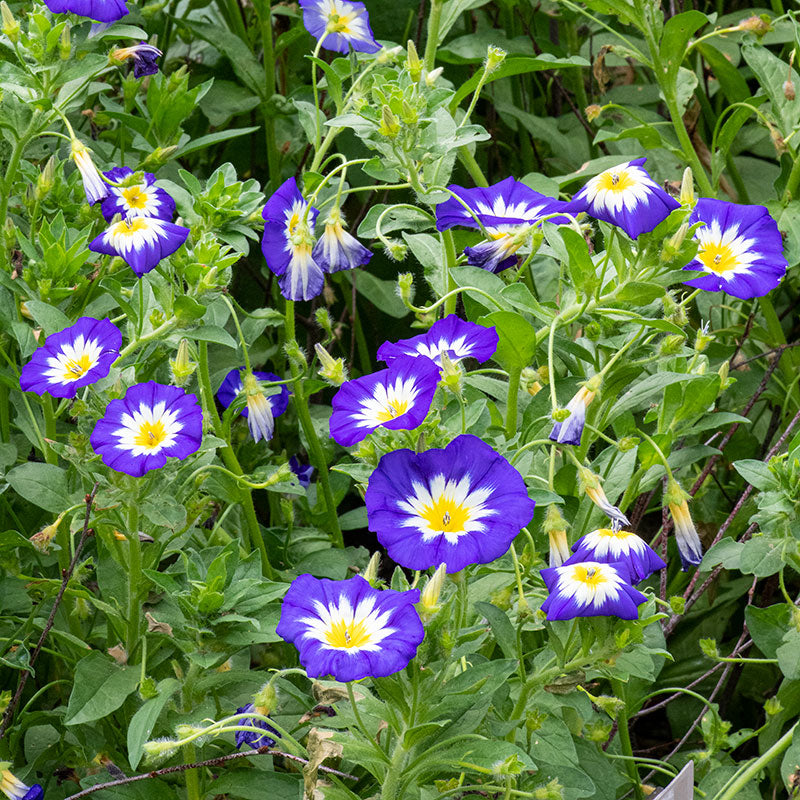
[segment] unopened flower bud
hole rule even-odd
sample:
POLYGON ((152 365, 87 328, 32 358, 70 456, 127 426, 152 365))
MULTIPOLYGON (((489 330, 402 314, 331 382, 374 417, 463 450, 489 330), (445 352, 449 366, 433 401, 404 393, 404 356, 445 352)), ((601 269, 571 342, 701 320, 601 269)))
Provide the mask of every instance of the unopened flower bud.
POLYGON ((611 732, 613 726, 613 722, 605 720, 601 718, 594 718, 585 724, 584 731, 585 737, 590 741, 595 743, 602 744, 606 742, 611 732))
POLYGON ((144 171, 154 172, 169 161, 179 149, 177 145, 165 147, 158 147, 149 154, 144 160, 141 167, 144 171))
POLYGON ((36 199, 40 201, 52 190, 55 182, 55 156, 51 156, 48 160, 37 178, 36 185, 36 199))
POLYGON ((418 113, 406 100, 402 101, 401 116, 402 121, 407 125, 413 125, 417 123, 418 119, 418 113))
POLYGON ((413 41, 409 40, 407 44, 407 54, 406 67, 413 82, 418 82, 422 74, 423 64, 419 57, 416 47, 413 41))
POLYGON ((796 96, 795 88, 794 84, 791 79, 787 79, 783 84, 783 89, 784 97, 789 101, 794 101, 796 96))
POLYGON ((442 563, 437 569, 427 582, 421 593, 420 603, 423 614, 432 615, 436 613, 439 609, 439 599, 446 575, 446 564, 442 563))
POLYGON ((187 339, 182 339, 179 344, 175 359, 170 359, 170 368, 172 376, 172 383, 176 386, 184 386, 197 368, 197 364, 189 360, 189 344, 187 339))
POLYGON ((66 24, 63 29, 59 41, 59 55, 62 61, 66 61, 70 59, 71 55, 71 36, 69 24, 66 24))
POLYGON ((397 282, 397 290, 400 297, 406 305, 411 305, 413 300, 413 273, 402 273, 398 275, 397 282))
POLYGON ((301 370, 306 369, 307 365, 306 355, 295 340, 292 340, 285 343, 284 350, 288 358, 301 370))
POLYGON ((695 340, 694 348, 696 352, 701 353, 705 351, 710 343, 713 342, 715 337, 710 332, 710 322, 706 322, 701 325, 697 332, 695 340))
POLYGON ((775 716, 785 709, 777 697, 772 697, 767 699, 764 705, 765 713, 767 717, 775 716))
POLYGON ((625 452, 636 448, 640 442, 639 437, 627 436, 618 440, 617 447, 620 452, 625 452))
POLYGON ((0 1, 0 16, 2 20, 2 31, 9 39, 13 43, 19 42, 20 25, 13 15, 5 0, 0 1))
POLYGON ((437 68, 429 72, 425 75, 425 80, 426 86, 430 87, 434 86, 437 80, 443 72, 443 67, 437 67, 437 68))
POLYGON ((596 119, 602 114, 603 109, 600 105, 596 104, 591 104, 585 108, 584 111, 587 121, 591 123, 596 119))
POLYGON ((462 390, 463 382, 463 372, 458 363, 454 363, 445 351, 440 354, 441 368, 441 382, 444 387, 455 395, 460 395, 462 390))
POLYGON ((662 297, 662 304, 664 311, 664 316, 667 320, 680 327, 684 327, 688 322, 688 315, 685 306, 679 304, 668 290, 662 297))
POLYGON ((549 538, 549 567, 559 567, 571 556, 567 534, 568 523, 564 518, 556 504, 549 504, 543 527, 549 538))
POLYGON ((738 23, 738 30, 750 32, 761 38, 772 29, 769 19, 766 15, 758 16, 754 15, 738 23))
POLYGON ((377 588, 378 576, 381 558, 381 552, 377 551, 372 554, 367 566, 361 575, 373 588, 377 588))
POLYGON ((693 173, 691 167, 686 167, 683 174, 681 184, 679 199, 681 205, 694 207, 695 202, 693 173))
POLYGON ((393 138, 397 136, 400 131, 400 126, 398 121, 392 110, 387 104, 382 107, 381 120, 379 124, 379 133, 388 138, 393 138))
POLYGON ((145 742, 142 748, 145 756, 150 762, 166 759, 177 751, 178 745, 174 740, 164 738, 145 742))
POLYGON ((492 72, 503 63, 507 55, 506 51, 494 45, 490 45, 487 52, 486 67, 485 67, 487 74, 492 72))
POLYGON ((253 697, 254 710, 258 713, 265 716, 269 715, 278 705, 277 693, 272 683, 267 683, 253 697))
POLYGON ((376 57, 377 64, 385 64, 393 62, 398 57, 402 51, 402 47, 398 45, 392 48, 383 48, 376 57))
POLYGON ((335 338, 333 327, 333 321, 326 307, 320 307, 315 312, 315 318, 318 325, 325 333, 328 339, 331 340, 335 338))
POLYGON ((667 336, 661 341, 659 350, 662 356, 667 356, 674 355, 680 352, 683 346, 685 340, 683 336, 675 334, 667 336))
POLYGON ((400 262, 404 261, 408 252, 408 248, 404 241, 394 239, 388 239, 386 245, 385 244, 387 254, 393 261, 400 262))
POLYGON ((684 242, 689 229, 688 223, 683 223, 679 228, 674 235, 665 241, 661 256, 662 261, 669 261, 676 256, 684 242))
POLYGON ((337 387, 342 385, 347 379, 347 370, 342 358, 338 358, 334 359, 320 343, 315 343, 315 351, 320 362, 320 366, 318 370, 318 374, 332 385, 337 387))
POLYGON ((700 648, 704 655, 715 660, 719 657, 718 645, 716 640, 712 638, 701 638, 699 641, 700 648))

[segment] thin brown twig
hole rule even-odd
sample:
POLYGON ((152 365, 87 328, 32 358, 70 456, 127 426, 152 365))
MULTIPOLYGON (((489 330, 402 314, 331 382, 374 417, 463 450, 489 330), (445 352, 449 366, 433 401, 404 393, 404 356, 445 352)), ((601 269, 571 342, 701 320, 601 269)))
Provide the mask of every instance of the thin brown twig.
MULTIPOLYGON (((132 776, 94 785, 67 797, 66 800, 77 800, 104 789, 108 789, 165 775, 183 772, 192 769, 215 766, 239 759, 247 758, 255 755, 270 754, 274 756, 280 756, 304 764, 308 763, 307 759, 264 746, 252 751, 235 753, 203 761, 171 766, 132 776)), ((320 764, 318 770, 356 781, 357 777, 320 764)))
POLYGON ((4 714, 0 723, 0 739, 2 739, 11 723, 13 716, 21 698, 28 679, 43 647, 46 639, 53 626, 57 612, 88 537, 92 532, 89 528, 90 515, 96 493, 99 487, 99 482, 96 482, 91 491, 85 498, 86 508, 82 533, 77 545, 71 562, 63 573, 61 585, 54 601, 51 611, 37 643, 31 654, 27 668, 21 673, 15 693, 4 714))

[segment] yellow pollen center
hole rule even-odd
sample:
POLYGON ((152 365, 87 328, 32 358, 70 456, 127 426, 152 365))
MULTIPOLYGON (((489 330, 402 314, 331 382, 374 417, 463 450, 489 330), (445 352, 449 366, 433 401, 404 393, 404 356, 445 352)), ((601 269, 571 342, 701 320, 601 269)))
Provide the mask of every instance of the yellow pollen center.
POLYGON ((718 273, 725 273, 736 269, 739 265, 739 261, 729 245, 718 242, 707 242, 702 244, 697 256, 698 258, 708 270, 718 273))
POLYGON ((600 178, 599 184, 599 188, 608 191, 616 193, 620 193, 632 188, 635 186, 635 182, 627 171, 621 171, 619 172, 614 171, 603 173, 600 178))
POLYGON ((128 206, 133 209, 141 210, 146 208, 148 197, 146 193, 142 191, 142 185, 134 185, 136 186, 127 187, 121 190, 121 193, 128 206))
POLYGON ((114 226, 114 233, 117 235, 132 236, 137 232, 148 228, 149 224, 148 219, 144 217, 137 217, 130 220, 122 220, 114 226))
POLYGON ((349 649, 350 648, 366 646, 370 641, 370 634, 363 621, 356 623, 353 621, 337 620, 332 623, 330 627, 325 633, 325 638, 328 644, 333 647, 349 649))
POLYGON ((598 529, 597 534, 604 537, 619 539, 623 539, 628 538, 631 534, 627 531, 608 529, 598 529))
POLYGON ((134 439, 134 444, 143 448, 153 449, 160 445, 167 437, 167 433, 161 420, 153 422, 144 422, 140 427, 139 432, 134 439))
POLYGON ((592 567, 587 568, 585 565, 575 565, 573 568, 573 579, 582 582, 595 591, 601 584, 608 582, 607 579, 603 573, 592 567))
POLYGON ((387 406, 377 414, 377 419, 381 422, 388 422, 404 414, 408 411, 408 400, 393 399, 389 401, 387 406))
POLYGON ((88 354, 84 354, 76 359, 69 359, 64 365, 64 372, 62 379, 66 381, 74 381, 78 380, 85 375, 92 366, 92 362, 88 354))
POLYGON ((463 506, 446 497, 439 497, 432 504, 423 508, 421 515, 431 529, 445 533, 460 533, 464 531, 466 524, 470 518, 469 510, 463 506))

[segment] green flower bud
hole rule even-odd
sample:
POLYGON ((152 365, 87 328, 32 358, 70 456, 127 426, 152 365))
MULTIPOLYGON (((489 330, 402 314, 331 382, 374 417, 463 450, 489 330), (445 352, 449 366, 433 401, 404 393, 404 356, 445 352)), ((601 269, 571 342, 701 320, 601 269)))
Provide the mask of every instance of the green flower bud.
POLYGON ((681 594, 676 596, 670 596, 669 601, 670 607, 673 613, 677 615, 681 615, 685 612, 686 600, 681 594))
POLYGON ((492 72, 503 63, 507 55, 506 51, 496 46, 490 45, 487 52, 486 67, 487 74, 492 72))
POLYGON ((188 339, 182 339, 179 344, 176 358, 169 361, 173 384, 180 387, 184 386, 195 371, 197 367, 196 363, 189 360, 188 339))
POLYGON ((387 104, 382 107, 381 121, 379 124, 379 133, 383 136, 390 138, 396 137, 400 131, 400 126, 396 117, 387 104))
POLYGON ((636 448, 640 442, 640 439, 637 437, 630 436, 626 437, 622 437, 617 443, 617 447, 620 452, 625 452, 636 448))
POLYGON ((409 40, 407 44, 407 59, 405 65, 413 82, 418 82, 421 77, 423 68, 423 64, 419 57, 416 47, 413 41, 409 40))
POLYGON ((677 335, 668 335, 661 341, 659 350, 662 356, 669 356, 678 354, 682 349, 685 340, 683 336, 677 335))
POLYGON ((719 653, 716 640, 712 638, 702 638, 699 642, 700 648, 704 655, 715 660, 719 657, 719 653))
POLYGON ((315 343, 315 351, 320 362, 320 366, 318 370, 318 374, 332 385, 339 388, 348 378, 346 367, 342 358, 338 358, 334 359, 320 343, 315 343))
POLYGON ((767 699, 764 705, 764 709, 767 717, 775 716, 785 709, 777 697, 772 697, 767 699))
POLYGON ((71 55, 71 42, 70 27, 67 23, 63 29, 59 41, 59 55, 62 61, 66 61, 70 59, 71 55))
POLYGON ((606 742, 611 732, 613 725, 611 721, 600 718, 595 718, 586 723, 584 730, 586 738, 590 741, 601 744, 606 742))
POLYGON ((413 273, 402 273, 398 275, 397 282, 397 290, 400 297, 407 306, 412 304, 413 300, 413 273))
POLYGON ((366 568, 361 575, 364 579, 368 581, 373 588, 377 588, 378 578, 378 573, 380 564, 381 556, 380 552, 376 551, 371 557, 366 568))
POLYGON ((20 34, 20 25, 13 15, 5 0, 0 1, 0 15, 2 22, 2 31, 9 39, 13 43, 18 43, 20 34))

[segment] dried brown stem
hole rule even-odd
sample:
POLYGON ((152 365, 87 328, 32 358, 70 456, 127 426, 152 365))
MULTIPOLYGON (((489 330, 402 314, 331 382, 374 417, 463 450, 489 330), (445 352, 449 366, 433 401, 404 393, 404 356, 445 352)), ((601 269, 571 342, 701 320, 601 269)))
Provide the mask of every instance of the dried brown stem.
POLYGON ((90 493, 86 495, 85 500, 86 508, 82 533, 75 550, 72 560, 62 576, 62 582, 53 604, 51 611, 37 643, 29 659, 28 668, 21 673, 15 693, 4 714, 0 723, 0 739, 2 739, 11 723, 13 716, 21 698, 28 679, 43 647, 46 639, 53 626, 56 614, 62 601, 65 592, 82 552, 85 543, 92 532, 89 528, 90 515, 96 493, 99 487, 99 483, 95 483, 90 493))

